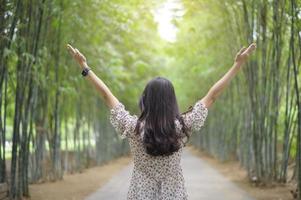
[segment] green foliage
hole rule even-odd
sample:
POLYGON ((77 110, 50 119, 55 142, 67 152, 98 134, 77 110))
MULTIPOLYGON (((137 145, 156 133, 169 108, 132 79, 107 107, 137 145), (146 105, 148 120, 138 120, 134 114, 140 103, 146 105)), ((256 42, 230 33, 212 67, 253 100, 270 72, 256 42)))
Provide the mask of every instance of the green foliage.
MULTIPOLYGON (((247 65, 210 109, 206 124, 201 134, 195 134, 192 143, 209 152, 222 160, 237 159, 246 167, 251 178, 255 175, 265 181, 276 180, 285 181, 288 160, 294 160, 298 153, 297 134, 297 104, 296 91, 300 91, 300 72, 294 80, 293 60, 300 69, 300 2, 295 0, 285 1, 228 0, 224 1, 205 0, 199 1, 182 0, 184 15, 171 20, 178 30, 176 43, 164 41, 158 34, 158 26, 152 13, 164 1, 120 0, 42 0, 6 1, 0 12, 0 108, 0 140, 13 141, 16 146, 15 150, 8 149, 5 157, 20 162, 27 160, 34 160, 38 162, 20 164, 20 170, 34 182, 45 178, 45 174, 52 179, 62 178, 62 170, 76 171, 89 165, 89 159, 99 164, 128 152, 128 147, 113 130, 108 120, 109 111, 93 87, 80 75, 81 71, 66 50, 66 44, 70 43, 81 51, 87 58, 89 65, 106 84, 131 113, 139 115, 138 100, 147 82, 155 76, 165 76, 173 82, 182 112, 205 95, 212 85, 231 67, 235 54, 240 48, 253 41, 257 41, 258 49, 247 65), (52 164, 50 171, 44 172, 42 163, 48 158, 52 164), (68 160, 68 151, 73 152, 74 161, 61 163, 61 156, 68 160), (26 146, 27 153, 15 151, 26 146), (32 171, 29 176, 25 170, 30 166, 32 171), (7 128, 2 127, 5 121, 7 128)), ((27 180, 21 174, 19 178, 26 187, 27 180)), ((0 151, 0 167, 3 167, 3 155, 0 151)), ((25 187, 18 194, 28 194, 25 187)), ((4 180, 2 171, 0 169, 0 181, 4 180)), ((12 175, 18 176, 18 172, 13 170, 12 175)), ((0 141, 0 150, 5 149, 0 141)))

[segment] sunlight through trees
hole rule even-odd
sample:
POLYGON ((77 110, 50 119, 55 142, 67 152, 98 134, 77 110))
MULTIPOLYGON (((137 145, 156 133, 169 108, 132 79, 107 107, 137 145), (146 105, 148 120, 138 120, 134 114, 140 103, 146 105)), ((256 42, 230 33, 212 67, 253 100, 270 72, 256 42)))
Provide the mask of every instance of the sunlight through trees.
POLYGON ((80 69, 66 52, 66 44, 70 43, 78 48, 86 55, 89 64, 132 113, 139 114, 137 103, 145 84, 154 76, 163 76, 169 78, 174 84, 181 110, 184 111, 197 100, 204 96, 209 89, 232 65, 236 51, 252 42, 257 42, 257 50, 248 63, 210 110, 204 129, 194 135, 191 140, 192 144, 208 152, 221 160, 238 160, 248 172, 248 178, 257 185, 264 186, 274 183, 298 183, 299 199, 301 190, 301 78, 300 74, 301 54, 301 2, 297 0, 271 0, 267 1, 253 0, 228 0, 222 1, 206 0, 194 1, 186 0, 148 1, 132 0, 128 1, 116 0, 66 0, 2 0, 0 6, 0 183, 8 182, 12 200, 30 195, 28 184, 62 179, 65 173, 79 172, 84 168, 103 164, 112 159, 128 153, 128 144, 114 132, 108 120, 109 110, 95 91, 81 76, 80 69))

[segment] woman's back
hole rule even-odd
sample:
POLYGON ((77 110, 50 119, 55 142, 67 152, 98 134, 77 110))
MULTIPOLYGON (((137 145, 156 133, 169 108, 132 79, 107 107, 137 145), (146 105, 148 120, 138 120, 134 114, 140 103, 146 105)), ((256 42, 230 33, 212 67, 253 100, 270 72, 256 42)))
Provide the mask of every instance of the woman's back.
MULTIPOLYGON (((184 145, 182 144, 179 150, 168 156, 152 156, 146 152, 143 141, 144 134, 143 127, 146 122, 142 122, 141 127, 141 134, 135 134, 135 129, 138 118, 136 115, 130 115, 128 111, 125 108, 123 104, 120 103, 112 109, 110 119, 112 124, 121 135, 122 138, 128 138, 132 155, 134 160, 134 168, 127 199, 143 200, 170 199, 178 200, 181 199, 187 199, 187 193, 185 187, 184 180, 180 163, 184 145)), ((208 113, 207 109, 199 100, 190 112, 182 115, 185 124, 191 134, 193 130, 199 130, 203 125, 208 113)), ((176 118, 175 120, 176 130, 178 134, 184 134, 181 132, 182 128, 181 124, 176 118)))
POLYGON ((134 170, 132 176, 130 189, 128 195, 128 199, 139 200, 173 199, 174 200, 187 199, 187 194, 184 185, 184 181, 180 164, 181 153, 183 147, 179 141, 179 136, 177 131, 179 124, 173 120, 177 119, 180 120, 183 128, 181 130, 188 138, 192 131, 200 129, 203 125, 208 113, 208 109, 221 93, 229 82, 237 73, 248 57, 256 48, 256 44, 254 43, 247 48, 243 48, 236 54, 234 64, 224 76, 212 86, 206 95, 194 105, 193 109, 181 116, 180 115, 175 95, 174 89, 171 82, 164 78, 159 77, 155 78, 149 82, 143 92, 139 102, 141 113, 140 117, 130 115, 116 97, 112 93, 103 81, 97 77, 89 67, 85 58, 78 50, 70 45, 67 46, 74 59, 79 63, 82 69, 82 75, 87 76, 92 83, 104 98, 105 102, 111 109, 111 114, 110 118, 113 125, 123 138, 128 138, 134 158, 134 170), (146 120, 144 134, 140 133, 139 124, 146 120))

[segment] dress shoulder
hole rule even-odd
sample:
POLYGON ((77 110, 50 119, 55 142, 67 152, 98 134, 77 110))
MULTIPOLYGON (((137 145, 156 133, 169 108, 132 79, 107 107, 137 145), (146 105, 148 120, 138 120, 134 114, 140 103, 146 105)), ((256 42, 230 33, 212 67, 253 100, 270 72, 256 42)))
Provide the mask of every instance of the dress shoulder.
POLYGON ((184 122, 189 131, 196 130, 196 131, 200 130, 204 123, 208 115, 208 110, 202 102, 203 101, 199 100, 194 105, 189 111, 183 114, 182 115, 184 122))
POLYGON ((114 106, 114 107, 110 109, 110 121, 112 125, 115 129, 120 135, 122 139, 132 136, 134 133, 138 118, 136 115, 132 115, 126 110, 124 105, 120 102, 118 102, 118 104, 114 106))

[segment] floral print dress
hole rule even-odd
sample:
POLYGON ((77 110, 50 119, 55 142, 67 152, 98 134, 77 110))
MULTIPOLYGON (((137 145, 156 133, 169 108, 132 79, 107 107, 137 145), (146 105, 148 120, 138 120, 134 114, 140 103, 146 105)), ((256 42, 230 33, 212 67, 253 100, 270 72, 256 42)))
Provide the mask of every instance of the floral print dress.
MULTIPOLYGON (((127 200, 187 200, 188 198, 181 166, 180 163, 183 150, 183 144, 178 151, 169 156, 153 156, 146 153, 143 146, 143 130, 140 135, 135 134, 134 128, 135 129, 138 118, 136 115, 132 115, 126 110, 124 105, 119 102, 115 107, 110 110, 110 120, 113 126, 123 139, 127 137, 129 143, 134 162, 134 167, 127 196, 127 200)), ((189 112, 182 114, 184 122, 188 129, 190 135, 193 130, 199 130, 203 125, 208 113, 208 110, 201 101, 197 101, 189 112)), ((176 119, 175 122, 177 131, 181 133, 181 123, 176 119)), ((142 127, 145 122, 142 122, 142 127)))

